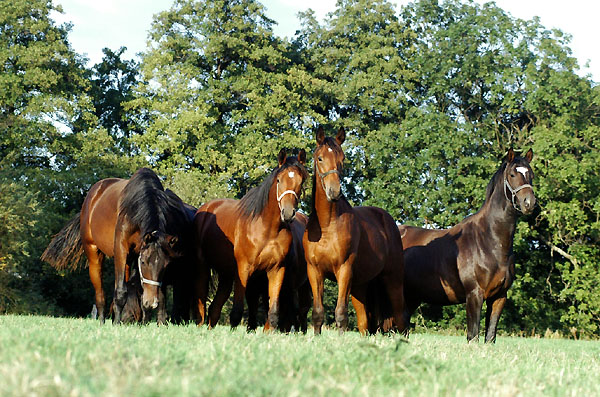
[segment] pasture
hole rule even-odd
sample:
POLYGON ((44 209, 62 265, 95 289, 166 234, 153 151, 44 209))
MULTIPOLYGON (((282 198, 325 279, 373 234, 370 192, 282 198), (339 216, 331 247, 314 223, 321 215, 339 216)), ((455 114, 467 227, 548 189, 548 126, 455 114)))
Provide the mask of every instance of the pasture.
POLYGON ((60 396, 134 395, 145 396, 172 395, 184 396, 220 395, 347 395, 470 396, 558 395, 563 396, 600 395, 600 341, 499 337, 495 345, 467 344, 464 337, 413 333, 407 343, 398 335, 361 337, 356 331, 339 335, 337 331, 324 329, 322 335, 280 334, 247 333, 242 326, 235 330, 221 325, 210 331, 205 327, 187 326, 128 325, 114 326, 108 322, 104 326, 93 320, 7 315, 0 318, 0 396, 60 396))

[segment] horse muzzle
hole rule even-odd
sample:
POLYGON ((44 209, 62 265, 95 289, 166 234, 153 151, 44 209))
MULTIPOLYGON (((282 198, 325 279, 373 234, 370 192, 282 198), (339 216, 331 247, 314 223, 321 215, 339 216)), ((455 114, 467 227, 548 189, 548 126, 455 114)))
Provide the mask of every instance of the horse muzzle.
POLYGON ((294 208, 289 209, 290 208, 285 208, 285 207, 281 209, 281 218, 282 222, 289 223, 291 223, 295 217, 296 213, 296 209, 294 208))
POLYGON ((143 294, 142 299, 142 304, 145 310, 146 309, 155 309, 157 308, 159 303, 157 295, 151 298, 146 298, 145 294, 143 294))

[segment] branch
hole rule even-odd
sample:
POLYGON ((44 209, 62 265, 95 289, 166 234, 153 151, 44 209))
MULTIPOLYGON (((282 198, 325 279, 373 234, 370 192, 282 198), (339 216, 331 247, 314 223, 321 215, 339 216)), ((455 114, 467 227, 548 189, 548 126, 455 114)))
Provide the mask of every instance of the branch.
POLYGON ((547 245, 551 248, 551 250, 556 252, 562 256, 570 261, 574 266, 578 266, 578 262, 576 258, 557 246, 556 246, 546 239, 540 235, 540 239, 547 245))

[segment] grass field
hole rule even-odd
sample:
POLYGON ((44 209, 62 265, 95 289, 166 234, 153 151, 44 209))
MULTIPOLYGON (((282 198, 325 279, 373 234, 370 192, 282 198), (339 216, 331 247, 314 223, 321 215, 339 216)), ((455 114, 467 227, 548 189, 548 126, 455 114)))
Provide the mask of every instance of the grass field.
POLYGON ((212 331, 194 326, 113 326, 109 323, 102 326, 94 320, 0 315, 0 396, 64 396, 129 395, 152 396, 240 395, 247 396, 277 395, 304 396, 320 395, 385 396, 391 395, 426 396, 536 395, 581 396, 600 395, 600 342, 500 337, 495 345, 467 344, 464 337, 423 334, 412 334, 408 342, 397 336, 380 336, 362 337, 353 331, 343 335, 327 330, 317 338, 309 330, 308 335, 248 333, 242 328, 218 327, 212 331))

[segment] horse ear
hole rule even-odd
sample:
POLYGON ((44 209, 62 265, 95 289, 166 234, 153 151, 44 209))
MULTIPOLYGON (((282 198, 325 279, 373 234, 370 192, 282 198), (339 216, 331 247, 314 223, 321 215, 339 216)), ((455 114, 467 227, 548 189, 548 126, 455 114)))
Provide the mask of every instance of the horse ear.
POLYGON ((505 162, 508 164, 509 164, 513 161, 515 156, 514 151, 512 148, 510 148, 507 153, 507 154, 505 158, 505 162))
POLYGON ((303 165, 307 164, 306 163, 306 151, 303 149, 302 148, 299 152, 298 157, 298 161, 303 165))
POLYGON ((318 131, 317 129, 316 140, 318 145, 322 145, 325 139, 325 134, 324 130, 322 126, 319 126, 318 131))
POLYGON ((531 148, 530 148, 526 154, 525 157, 529 164, 530 163, 531 163, 533 156, 533 152, 531 148))
POLYGON ((345 129, 342 127, 340 127, 336 136, 336 140, 339 145, 341 146, 345 140, 346 135, 345 133, 345 129))
POLYGON ((277 158, 278 160, 279 167, 281 167, 285 162, 287 156, 285 148, 282 148, 279 153, 277 158))

